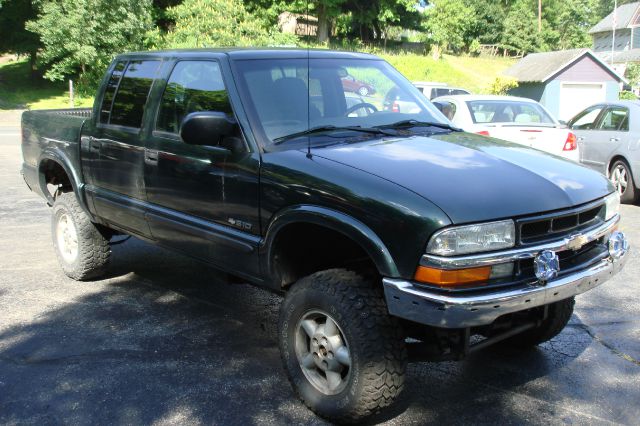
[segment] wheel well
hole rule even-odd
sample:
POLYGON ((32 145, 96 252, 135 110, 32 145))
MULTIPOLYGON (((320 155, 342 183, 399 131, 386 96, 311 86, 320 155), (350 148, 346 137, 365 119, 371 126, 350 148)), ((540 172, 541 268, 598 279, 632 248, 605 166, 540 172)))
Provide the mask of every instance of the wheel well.
POLYGON ((303 277, 319 271, 334 268, 343 268, 356 271, 368 277, 378 277, 378 271, 372 259, 362 247, 344 234, 323 226, 307 223, 294 223, 286 226, 279 231, 274 241, 271 257, 272 272, 276 281, 280 283, 280 287, 286 287, 303 277))
POLYGON ((59 189, 62 192, 70 192, 74 190, 70 178, 63 167, 57 162, 53 160, 44 160, 40 166, 40 172, 44 177, 44 181, 47 191, 52 198, 55 198, 56 193, 59 189))
POLYGON ((624 157, 621 155, 617 155, 613 157, 608 165, 607 172, 610 173, 612 168, 616 161, 620 160, 624 162, 628 165, 629 164, 625 157, 624 157))

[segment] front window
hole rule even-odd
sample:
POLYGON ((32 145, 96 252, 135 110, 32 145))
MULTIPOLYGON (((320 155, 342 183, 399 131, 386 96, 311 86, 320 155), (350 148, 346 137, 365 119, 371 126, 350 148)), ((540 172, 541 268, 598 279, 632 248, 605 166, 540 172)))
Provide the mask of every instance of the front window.
POLYGON ((479 100, 477 101, 468 101, 467 104, 469 108, 473 122, 477 124, 498 123, 537 124, 556 124, 550 116, 540 105, 534 103, 528 102, 488 100, 479 100))
MULTIPOLYGON (((314 128, 325 126, 369 128, 388 125, 404 120, 412 120, 447 124, 446 118, 420 94, 416 88, 392 67, 382 60, 350 59, 275 59, 238 61, 238 80, 245 99, 249 101, 246 107, 257 118, 268 148, 279 139, 314 128)), ((315 137, 310 142, 315 143, 315 137)))

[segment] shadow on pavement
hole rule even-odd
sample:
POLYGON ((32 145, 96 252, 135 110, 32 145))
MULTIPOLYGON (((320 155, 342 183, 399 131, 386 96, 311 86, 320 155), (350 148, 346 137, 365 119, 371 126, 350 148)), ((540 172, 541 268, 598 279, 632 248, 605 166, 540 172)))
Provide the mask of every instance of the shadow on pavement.
MULTIPOLYGON (((280 362, 275 333, 280 297, 245 284, 235 284, 224 274, 194 261, 135 240, 114 247, 112 277, 105 283, 76 283, 96 289, 27 323, 7 329, 0 334, 0 423, 112 423, 145 424, 157 423, 286 424, 323 424, 297 400, 287 381, 280 362)), ((552 417, 555 405, 540 404, 538 400, 552 397, 553 390, 545 389, 545 376, 569 374, 561 371, 575 360, 591 343, 591 337, 576 323, 572 323, 557 340, 523 353, 499 345, 472 356, 462 363, 410 364, 407 386, 401 402, 390 416, 400 415, 392 423, 494 423, 499 422, 520 423, 531 419, 531 401, 538 401, 535 410, 548 409, 552 417)), ((579 400, 594 398, 588 383, 568 378, 569 394, 579 400)))

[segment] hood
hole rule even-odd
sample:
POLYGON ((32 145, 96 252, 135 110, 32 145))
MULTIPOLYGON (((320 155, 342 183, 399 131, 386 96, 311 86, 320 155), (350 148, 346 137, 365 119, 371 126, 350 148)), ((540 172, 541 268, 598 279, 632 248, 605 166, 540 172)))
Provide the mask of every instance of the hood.
POLYGON ((612 192, 613 188, 604 176, 583 166, 537 150, 511 143, 467 133, 456 132, 427 137, 423 136, 373 140, 347 145, 341 145, 313 150, 315 155, 356 168, 398 184, 436 204, 457 224, 502 219, 568 208, 589 202, 612 192))

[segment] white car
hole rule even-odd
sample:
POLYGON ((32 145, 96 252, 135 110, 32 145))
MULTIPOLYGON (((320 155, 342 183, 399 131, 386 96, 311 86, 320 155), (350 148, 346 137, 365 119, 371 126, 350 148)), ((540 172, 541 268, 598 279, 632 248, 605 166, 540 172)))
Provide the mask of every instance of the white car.
POLYGON ((416 81, 411 83, 417 88, 430 100, 438 97, 452 95, 459 95, 470 94, 470 92, 465 89, 460 88, 456 87, 449 87, 446 83, 434 82, 430 82, 416 81))
POLYGON ((507 96, 483 95, 457 95, 439 97, 432 101, 438 108, 454 125, 467 131, 513 142, 551 153, 578 162, 580 158, 576 135, 565 126, 560 124, 544 107, 537 102, 530 99, 507 96))

